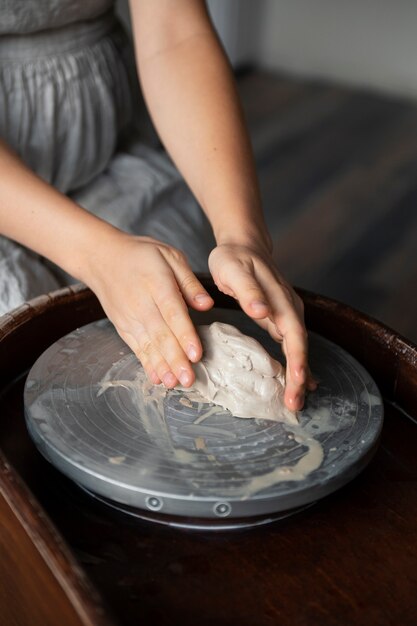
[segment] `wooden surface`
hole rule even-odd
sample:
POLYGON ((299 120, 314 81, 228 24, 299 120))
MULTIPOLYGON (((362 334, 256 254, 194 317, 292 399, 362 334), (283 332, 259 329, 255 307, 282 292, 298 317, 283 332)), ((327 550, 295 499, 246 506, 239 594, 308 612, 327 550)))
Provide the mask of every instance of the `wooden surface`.
MULTIPOLYGON (((1 598, 11 597, 9 589, 19 590, 11 624, 25 624, 31 605, 39 623, 52 624, 40 611, 45 606, 49 620, 64 606, 67 612, 56 624, 93 624, 107 624, 139 625, 264 626, 323 625, 414 626, 417 620, 417 467, 415 452, 417 444, 417 422, 399 411, 398 406, 417 416, 417 348, 383 326, 338 303, 310 294, 304 294, 309 327, 350 348, 376 379, 386 399, 386 418, 381 445, 369 468, 353 483, 297 516, 257 530, 211 534, 207 532, 186 532, 145 523, 111 511, 64 478, 38 454, 26 432, 23 416, 22 394, 24 373, 39 353, 60 335, 100 316, 100 308, 89 291, 64 292, 37 302, 3 321, 0 327, 0 451, 12 468, 0 464, 0 494, 9 498, 1 502, 3 528, 7 529, 0 575, 1 598), (25 581, 25 571, 35 573, 30 584, 25 581), (18 547, 25 531, 28 543, 18 547), (36 332, 36 341, 27 342, 36 332)), ((234 306, 229 299, 214 294, 219 305, 234 306)))
MULTIPOLYGON (((59 536, 54 533, 49 533, 42 521, 43 514, 40 510, 37 515, 33 515, 32 506, 37 511, 37 504, 31 501, 31 496, 14 476, 7 462, 0 455, 0 470, 2 477, 0 492, 0 624, 6 626, 57 626, 75 626, 101 624, 108 624, 99 602, 93 619, 90 611, 72 587, 71 580, 74 571, 81 581, 85 578, 78 565, 68 553, 68 559, 61 559, 61 552, 67 552, 59 536), (45 558, 45 540, 47 553, 51 553, 52 558, 45 558), (71 571, 67 568, 70 563, 71 571)), ((89 592, 89 583, 85 580, 85 592, 89 592)))
MULTIPOLYGON (((25 436, 21 394, 16 405, 21 416, 6 428, 3 441, 5 448, 0 443, 0 626, 109 626, 112 622, 109 618, 110 610, 94 588, 60 535, 50 522, 43 509, 34 498, 25 481, 20 476, 33 476, 30 456, 23 453, 19 476, 9 462, 9 458, 15 463, 15 455, 22 455, 25 436), (2 452, 8 450, 8 459, 2 452)), ((32 305, 23 305, 11 315, 3 316, 0 321, 0 416, 5 415, 1 409, 2 401, 15 386, 14 382, 33 360, 34 356, 44 350, 48 342, 47 335, 57 337, 76 326, 87 322, 94 312, 100 316, 101 310, 96 301, 91 305, 78 307, 78 299, 85 301, 85 296, 76 288, 68 288, 58 297, 42 296, 32 305), (61 314, 62 309, 68 312, 64 318, 61 314), (71 301, 71 312, 66 308, 71 301)))
POLYGON ((267 218, 273 236, 276 262, 290 281, 301 287, 336 298, 376 317, 417 343, 417 103, 330 84, 304 81, 258 71, 241 76, 239 86, 254 146, 267 218))

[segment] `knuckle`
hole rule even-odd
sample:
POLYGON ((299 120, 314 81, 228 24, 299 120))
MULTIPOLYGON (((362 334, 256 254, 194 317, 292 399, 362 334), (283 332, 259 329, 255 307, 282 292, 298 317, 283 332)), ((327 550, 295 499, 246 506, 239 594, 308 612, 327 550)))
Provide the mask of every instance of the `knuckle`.
POLYGON ((233 262, 226 265, 220 265, 217 269, 217 278, 219 282, 223 284, 227 284, 233 276, 236 268, 236 266, 234 262, 233 262))
POLYGON ((198 288, 199 288, 199 283, 194 274, 190 273, 182 277, 180 281, 179 280, 181 289, 185 291, 192 290, 198 288))
POLYGON ((235 294, 233 290, 227 283, 227 281, 219 275, 216 275, 212 278, 214 278, 214 282, 219 291, 231 297, 235 298, 235 294))
POLYGON ((152 353, 153 352, 153 348, 152 341, 149 339, 145 339, 141 344, 139 350, 140 355, 143 355, 144 358, 148 359, 152 353))
POLYGON ((301 320, 295 315, 290 315, 278 314, 275 318, 276 325, 285 336, 290 340, 296 338, 301 339, 304 344, 307 342, 308 333, 305 327, 301 320))
POLYGON ((220 275, 220 274, 213 276, 214 282, 216 286, 219 290, 225 292, 223 291, 227 288, 225 284, 220 275))
POLYGON ((163 329, 158 329, 160 330, 156 330, 153 336, 155 343, 160 350, 165 350, 166 352, 167 347, 171 345, 172 341, 172 337, 171 333, 167 330, 163 329))
POLYGON ((247 285, 244 289, 244 296, 248 297, 249 298, 256 298, 260 299, 264 298, 258 286, 254 285, 247 285))
POLYGON ((164 307, 164 317, 168 324, 174 323, 181 319, 184 315, 184 307, 181 302, 179 302, 177 298, 167 301, 164 307))
POLYGON ((187 264, 187 258, 184 252, 180 250, 177 248, 171 247, 169 250, 172 257, 177 263, 183 264, 187 264))
POLYGON ((244 257, 234 256, 228 263, 224 265, 224 271, 229 275, 234 274, 238 271, 241 276, 243 272, 243 274, 249 276, 253 274, 254 268, 253 264, 251 260, 244 257))

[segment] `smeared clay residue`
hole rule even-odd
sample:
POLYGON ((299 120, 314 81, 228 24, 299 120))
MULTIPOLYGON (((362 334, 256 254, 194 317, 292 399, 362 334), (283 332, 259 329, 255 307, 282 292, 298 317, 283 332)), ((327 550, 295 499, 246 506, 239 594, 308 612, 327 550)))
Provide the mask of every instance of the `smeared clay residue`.
MULTIPOLYGON (((247 480, 238 484, 230 483, 226 489, 227 496, 244 499, 277 483, 287 481, 301 481, 320 466, 323 460, 323 449, 319 441, 314 438, 316 422, 321 424, 320 432, 332 429, 329 411, 325 408, 309 422, 313 428, 302 428, 295 416, 284 407, 282 398, 284 379, 282 366, 276 361, 253 339, 244 335, 232 327, 225 329, 227 325, 215 323, 211 332, 205 327, 198 328, 203 340, 205 356, 201 367, 206 372, 200 375, 215 378, 215 383, 206 382, 207 386, 214 385, 218 391, 223 381, 220 397, 222 406, 214 403, 201 395, 201 387, 198 383, 189 389, 179 388, 168 390, 161 385, 155 386, 148 381, 142 367, 136 374, 134 380, 115 380, 112 367, 99 384, 98 397, 113 387, 120 387, 129 392, 148 436, 154 441, 163 441, 163 452, 183 465, 198 468, 207 461, 215 467, 224 462, 224 457, 218 459, 206 442, 214 439, 225 444, 234 440, 237 436, 233 430, 222 427, 210 421, 211 416, 230 419, 230 412, 224 406, 233 407, 233 411, 252 417, 262 425, 266 412, 270 420, 282 422, 288 439, 294 441, 294 448, 300 449, 296 462, 285 466, 281 465, 255 476, 248 475, 247 480), (193 449, 184 449, 172 435, 166 416, 166 403, 175 400, 187 411, 195 411, 196 418, 180 426, 180 434, 193 442, 193 449), (211 340, 216 335, 224 343, 219 350, 215 349, 211 340), (227 390, 236 392, 232 402, 226 398, 227 390), (245 403, 244 410, 239 410, 239 403, 245 403), (226 372, 219 373, 222 363, 226 372), (242 385, 242 380, 246 375, 248 379, 242 385)), ((113 457, 109 463, 119 463, 113 457)), ((219 400, 219 391, 213 395, 219 400)), ((197 367, 197 380, 201 378, 197 367)))
POLYGON ((294 465, 288 466, 280 466, 267 473, 256 476, 251 479, 245 487, 245 498, 280 482, 289 481, 301 481, 314 470, 319 468, 323 460, 324 454, 322 445, 315 439, 311 436, 306 435, 301 428, 297 428, 294 433, 294 441, 302 446, 306 447, 306 452, 294 465))

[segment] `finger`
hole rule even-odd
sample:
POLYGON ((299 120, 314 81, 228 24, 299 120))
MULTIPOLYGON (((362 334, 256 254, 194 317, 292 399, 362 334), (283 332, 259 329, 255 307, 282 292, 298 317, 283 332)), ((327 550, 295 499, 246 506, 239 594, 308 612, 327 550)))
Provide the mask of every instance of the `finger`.
POLYGON ((309 391, 313 391, 317 389, 319 382, 313 375, 309 367, 308 370, 308 374, 307 379, 306 386, 309 391))
POLYGON ((213 300, 191 269, 185 256, 177 250, 173 256, 172 252, 174 251, 165 249, 160 252, 165 255, 165 258, 168 262, 172 271, 179 289, 188 305, 197 310, 209 310, 214 304, 213 300))
POLYGON ((239 303, 246 314, 255 319, 262 319, 266 317, 270 314, 270 307, 265 293, 259 282, 252 271, 237 264, 232 264, 228 269, 226 274, 222 279, 225 288, 233 292, 239 303))
MULTIPOLYGON (((292 290, 288 285, 279 283, 272 273, 264 287, 272 310, 271 321, 276 325, 276 332, 283 337, 282 343, 287 362, 286 369, 286 387, 284 397, 285 404, 292 410, 299 410, 303 407, 308 373, 308 356, 307 333, 300 312, 293 299, 292 290)), ((265 270, 267 275, 270 270, 265 270)))
POLYGON ((267 278, 269 287, 264 288, 271 303, 272 315, 264 320, 257 320, 258 324, 266 330, 277 341, 282 342, 287 361, 285 402, 290 410, 300 410, 303 406, 306 389, 314 392, 318 384, 312 375, 307 362, 308 351, 306 331, 303 322, 303 307, 296 294, 293 302, 288 286, 283 286, 276 277, 271 275, 267 278))
POLYGON ((283 338, 280 332, 278 332, 277 328, 274 322, 268 317, 267 318, 256 320, 256 323, 267 332, 277 343, 282 343, 283 338))
POLYGON ((292 410, 301 410, 304 404, 305 392, 308 375, 307 352, 307 335, 303 326, 298 319, 294 318, 287 328, 283 329, 283 347, 287 362, 286 371, 286 385, 284 399, 287 406, 292 410))
MULTIPOLYGON (((148 302, 141 305, 141 317, 144 321, 144 326, 149 338, 150 345, 152 351, 156 349, 164 361, 168 364, 170 371, 177 378, 177 382, 173 385, 168 382, 167 386, 174 386, 179 382, 185 387, 191 386, 194 381, 195 377, 192 367, 185 353, 177 339, 165 321, 155 302, 148 302)), ((157 373, 163 382, 168 381, 168 373, 163 373, 160 365, 158 365, 157 373)))
POLYGON ((152 342, 147 332, 144 330, 138 334, 138 346, 137 355, 143 364, 143 360, 149 364, 151 372, 155 372, 156 377, 160 382, 154 384, 163 383, 166 388, 174 388, 178 383, 178 378, 175 376, 166 360, 152 342))
MULTIPOLYGON (((315 378, 311 372, 310 367, 307 367, 307 375, 305 385, 305 389, 311 392, 316 390, 318 386, 319 382, 315 378)), ((274 332, 275 326, 268 318, 269 327, 267 329, 269 333, 274 339, 282 342, 282 338, 275 330, 274 332)), ((287 375, 288 381, 291 374, 291 373, 287 375)), ((299 382, 296 377, 296 384, 299 382)))
MULTIPOLYGON (((291 371, 288 357, 286 357, 287 361, 286 374, 286 394, 284 394, 284 399, 287 406, 292 410, 299 410, 302 408, 304 400, 305 390, 314 391, 317 387, 317 383, 312 376, 308 367, 307 370, 307 377, 304 387, 302 383, 302 377, 295 376, 291 371)), ((288 352, 282 337, 276 329, 276 325, 269 318, 265 320, 258 320, 257 323, 269 333, 272 338, 279 342, 283 343, 283 349, 284 353, 288 352)))
POLYGON ((123 340, 129 347, 139 359, 142 365, 149 380, 154 384, 160 384, 161 380, 157 374, 155 367, 149 355, 141 349, 139 343, 134 336, 129 333, 117 330, 119 334, 123 340))
POLYGON ((188 358, 193 362, 199 361, 202 355, 202 347, 200 339, 191 320, 183 297, 178 288, 176 283, 165 281, 165 285, 163 289, 154 294, 154 300, 164 320, 188 358))

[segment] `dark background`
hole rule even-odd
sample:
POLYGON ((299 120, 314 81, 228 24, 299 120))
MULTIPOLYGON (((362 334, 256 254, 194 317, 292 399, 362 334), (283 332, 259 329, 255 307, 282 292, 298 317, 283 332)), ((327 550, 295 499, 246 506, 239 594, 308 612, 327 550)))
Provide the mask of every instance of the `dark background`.
POLYGON ((298 79, 258 70, 241 74, 238 80, 254 146, 266 215, 274 243, 274 253, 278 266, 287 278, 296 285, 336 298, 376 317, 411 339, 417 341, 417 107, 412 101, 359 89, 342 87, 329 83, 298 79))

